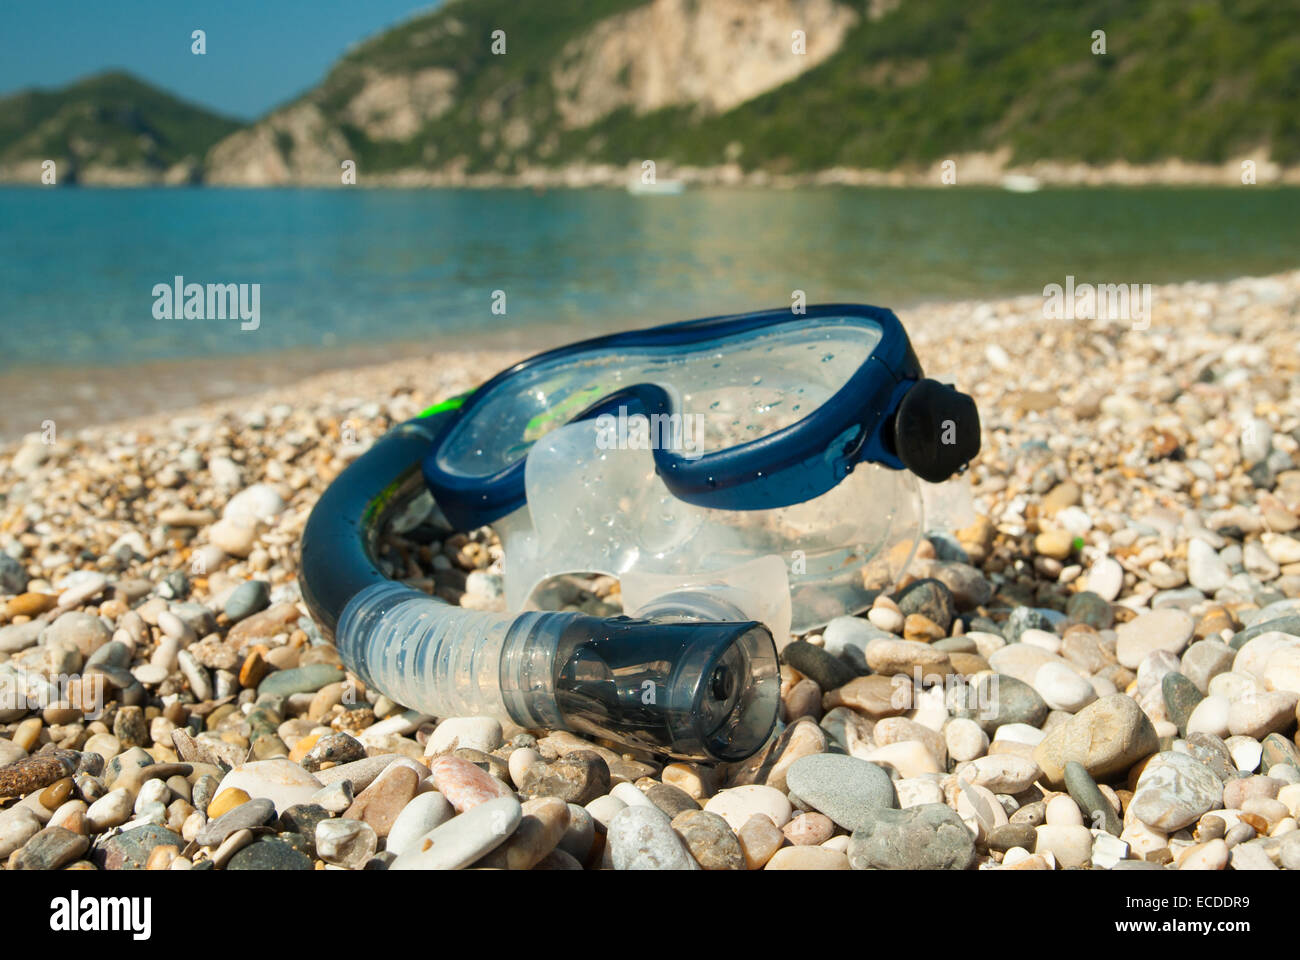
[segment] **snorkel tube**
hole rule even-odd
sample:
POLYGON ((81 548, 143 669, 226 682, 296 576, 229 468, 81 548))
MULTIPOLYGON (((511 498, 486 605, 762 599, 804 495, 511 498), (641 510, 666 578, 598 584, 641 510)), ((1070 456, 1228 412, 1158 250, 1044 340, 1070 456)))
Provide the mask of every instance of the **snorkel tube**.
POLYGON ((844 304, 709 318, 585 340, 517 363, 468 394, 432 408, 384 436, 330 485, 310 516, 302 540, 301 582, 304 599, 357 678, 406 706, 440 717, 491 715, 529 729, 566 729, 671 757, 719 762, 742 761, 764 745, 778 721, 780 677, 775 639, 863 608, 903 571, 891 568, 895 552, 909 557, 923 524, 916 477, 939 483, 979 452, 979 418, 973 399, 923 375, 905 332, 891 310, 844 304), (574 612, 495 613, 464 609, 388 579, 376 563, 378 543, 391 518, 426 488, 455 527, 464 530, 495 523, 506 547, 508 605, 523 611, 526 590, 566 572, 602 572, 617 576, 630 616, 601 618, 574 612), (667 442, 621 444, 605 427, 628 416, 675 425, 667 442), (688 423, 710 438, 690 449, 684 443, 688 423))
POLYGON ((768 629, 707 591, 679 590, 658 599, 648 616, 601 618, 573 612, 527 612, 516 615, 463 609, 385 577, 376 560, 379 539, 391 517, 425 489, 419 466, 464 398, 456 398, 394 428, 334 479, 313 510, 302 537, 300 584, 308 610, 334 642, 344 663, 362 682, 406 706, 438 717, 488 715, 531 729, 568 729, 674 758, 727 762, 744 759, 759 749, 772 733, 779 710, 779 666, 774 641, 768 629))

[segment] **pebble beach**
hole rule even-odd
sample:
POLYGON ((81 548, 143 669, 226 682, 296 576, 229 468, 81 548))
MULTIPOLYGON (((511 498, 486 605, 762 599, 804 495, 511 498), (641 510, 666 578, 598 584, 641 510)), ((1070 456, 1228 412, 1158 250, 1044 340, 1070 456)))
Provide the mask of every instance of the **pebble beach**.
MULTIPOLYGON (((234 400, 99 426, 46 430, 36 409, 25 438, 0 448, 0 863, 3 869, 148 870, 655 869, 1300 870, 1300 344, 1300 271, 1266 277, 1154 287, 1149 321, 1046 318, 1043 297, 929 305, 899 313, 926 371, 972 393, 981 411, 983 450, 967 472, 975 521, 920 539, 905 577, 869 609, 800 637, 781 637, 782 715, 771 741, 748 761, 717 767, 668 760, 562 731, 519 729, 490 718, 425 716, 351 677, 303 605, 297 581, 299 540, 312 507, 332 479, 390 427, 488 378, 526 352, 452 352, 330 373, 234 400)), ((381 545, 388 574, 457 605, 502 610, 501 548, 492 529, 452 532, 430 501, 417 501, 381 545)), ((621 609, 616 580, 569 578, 554 589, 556 606, 609 615, 621 609)))

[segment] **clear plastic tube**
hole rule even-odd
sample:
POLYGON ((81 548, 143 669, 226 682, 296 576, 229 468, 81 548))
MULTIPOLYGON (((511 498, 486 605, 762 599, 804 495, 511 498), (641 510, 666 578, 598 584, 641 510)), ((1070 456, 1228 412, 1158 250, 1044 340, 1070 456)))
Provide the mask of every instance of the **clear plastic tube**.
POLYGON ((367 587, 349 601, 338 623, 336 643, 343 661, 367 684, 407 706, 438 716, 488 715, 529 728, 564 728, 603 737, 640 749, 691 759, 733 761, 749 756, 764 743, 774 727, 779 705, 779 666, 771 633, 720 599, 703 592, 681 592, 661 601, 650 618, 597 618, 575 613, 527 613, 516 616, 461 609, 394 582, 367 587))
POLYGON ((379 536, 386 523, 423 487, 416 466, 436 436, 439 419, 421 419, 397 427, 344 471, 320 499, 303 534, 301 574, 303 596, 313 615, 335 643, 346 666, 363 682, 406 706, 440 717, 488 715, 532 729, 570 729, 675 757, 716 761, 742 760, 764 744, 779 712, 779 675, 775 645, 768 629, 709 592, 677 593, 673 602, 656 603, 646 616, 603 619, 577 613, 531 612, 515 615, 477 611, 456 607, 384 577, 375 558, 379 536))

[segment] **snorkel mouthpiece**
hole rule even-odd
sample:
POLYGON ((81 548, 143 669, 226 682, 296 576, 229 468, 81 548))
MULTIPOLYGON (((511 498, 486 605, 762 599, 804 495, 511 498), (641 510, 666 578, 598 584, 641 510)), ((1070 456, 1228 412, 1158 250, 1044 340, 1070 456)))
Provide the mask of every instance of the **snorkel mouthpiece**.
POLYGON ((757 621, 700 619, 689 598, 665 604, 647 617, 603 619, 576 613, 531 612, 516 616, 465 610, 396 583, 380 583, 361 591, 344 609, 335 638, 341 656, 362 681, 411 708, 436 716, 490 715, 526 728, 566 729, 676 758, 722 762, 744 759, 761 747, 774 728, 779 708, 779 665, 772 635, 757 621))

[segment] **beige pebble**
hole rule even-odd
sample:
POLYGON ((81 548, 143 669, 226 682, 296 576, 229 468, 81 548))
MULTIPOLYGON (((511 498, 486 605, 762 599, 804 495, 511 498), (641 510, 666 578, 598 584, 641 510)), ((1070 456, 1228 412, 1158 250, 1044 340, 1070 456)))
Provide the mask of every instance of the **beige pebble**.
POLYGON ((823 846, 793 846, 780 849, 767 863, 763 869, 768 870, 849 870, 850 866, 847 855, 843 852, 823 846))

